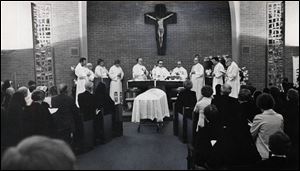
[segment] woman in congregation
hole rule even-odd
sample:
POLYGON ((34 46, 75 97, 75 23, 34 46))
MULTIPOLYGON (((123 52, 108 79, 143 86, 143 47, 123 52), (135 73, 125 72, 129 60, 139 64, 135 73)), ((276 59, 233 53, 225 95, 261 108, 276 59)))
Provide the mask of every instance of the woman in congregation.
POLYGON ((250 131, 255 141, 256 146, 258 151, 263 159, 268 159, 269 157, 269 139, 271 135, 278 131, 283 131, 283 117, 282 115, 277 113, 273 110, 275 103, 274 99, 273 98, 270 94, 262 93, 264 94, 259 95, 256 102, 257 106, 261 109, 262 113, 255 116, 250 131))

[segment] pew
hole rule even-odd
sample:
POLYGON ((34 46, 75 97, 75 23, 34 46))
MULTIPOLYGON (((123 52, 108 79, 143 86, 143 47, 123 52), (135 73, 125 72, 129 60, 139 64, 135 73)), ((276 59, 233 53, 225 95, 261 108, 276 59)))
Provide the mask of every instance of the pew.
POLYGON ((175 101, 172 105, 173 109, 173 134, 174 136, 178 136, 178 111, 176 109, 176 103, 175 101))
POLYGON ((192 117, 192 115, 193 109, 189 107, 183 107, 182 113, 180 112, 178 112, 178 136, 180 140, 184 143, 187 143, 188 141, 188 125, 187 121, 188 122, 187 118, 192 117))
POLYGON ((94 132, 94 121, 92 120, 86 120, 88 121, 83 121, 83 141, 84 151, 88 151, 92 149, 94 146, 94 141, 95 137, 94 132))
POLYGON ((102 111, 101 115, 102 113, 103 119, 101 120, 102 126, 103 127, 99 129, 102 129, 103 134, 102 135, 102 139, 103 143, 106 143, 112 140, 114 132, 113 134, 113 114, 112 112, 108 112, 108 114, 106 111, 102 110, 101 113, 102 111))

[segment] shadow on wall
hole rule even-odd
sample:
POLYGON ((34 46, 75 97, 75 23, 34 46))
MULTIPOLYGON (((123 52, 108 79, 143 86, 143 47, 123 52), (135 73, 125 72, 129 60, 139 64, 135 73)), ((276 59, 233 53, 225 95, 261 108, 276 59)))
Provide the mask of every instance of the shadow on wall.
MULTIPOLYGON (((266 85, 266 80, 265 75, 267 71, 266 70, 266 65, 267 45, 266 38, 250 35, 252 36, 246 35, 241 35, 240 38, 240 53, 239 64, 238 62, 239 67, 244 67, 244 66, 248 69, 249 73, 249 82, 258 89, 263 89, 266 85)), ((291 82, 293 77, 292 74, 293 69, 292 60, 292 56, 298 56, 299 54, 299 47, 297 47, 285 46, 284 55, 283 53, 284 63, 284 77, 287 77, 291 82)))

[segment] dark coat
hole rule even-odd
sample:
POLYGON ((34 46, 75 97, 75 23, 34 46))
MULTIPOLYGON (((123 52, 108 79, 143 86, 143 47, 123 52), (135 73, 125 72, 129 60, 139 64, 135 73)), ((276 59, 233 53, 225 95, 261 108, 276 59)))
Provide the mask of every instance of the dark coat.
POLYGON ((179 94, 175 105, 176 111, 181 112, 182 112, 182 108, 185 107, 189 107, 193 109, 195 106, 197 102, 196 93, 193 91, 187 89, 183 89, 185 90, 182 90, 179 94))
POLYGON ((57 130, 61 130, 70 129, 73 131, 75 130, 75 116, 78 115, 78 110, 72 97, 62 94, 59 95, 54 97, 52 97, 51 103, 53 108, 58 108, 58 111, 55 113, 53 115, 56 127, 57 130))
POLYGON ((110 98, 109 94, 107 93, 105 84, 101 82, 100 81, 95 91, 94 96, 96 109, 99 109, 104 108, 105 113, 103 114, 114 113, 115 111, 115 105, 114 101, 110 98))
POLYGON ((80 112, 83 116, 83 119, 84 121, 93 120, 95 116, 96 112, 95 102, 94 97, 89 91, 86 91, 78 95, 78 103, 80 108, 80 112))
POLYGON ((25 114, 23 120, 24 127, 23 128, 25 137, 29 136, 36 135, 52 136, 54 131, 54 125, 52 117, 49 111, 49 106, 48 104, 44 102, 41 104, 36 102, 32 102, 30 106, 25 108, 25 114))

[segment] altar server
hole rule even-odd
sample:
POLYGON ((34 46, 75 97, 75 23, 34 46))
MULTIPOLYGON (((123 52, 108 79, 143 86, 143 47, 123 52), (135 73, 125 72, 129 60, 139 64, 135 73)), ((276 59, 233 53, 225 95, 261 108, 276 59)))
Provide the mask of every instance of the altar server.
POLYGON ((190 75, 191 80, 193 84, 192 92, 193 91, 197 92, 196 93, 197 99, 198 101, 201 97, 201 90, 204 85, 205 85, 204 74, 204 70, 203 66, 199 63, 199 55, 195 55, 194 62, 194 64, 191 70, 190 75))
POLYGON ((80 58, 79 62, 75 69, 75 75, 77 76, 76 89, 76 93, 75 100, 77 107, 79 107, 78 102, 78 94, 83 93, 85 90, 85 84, 88 79, 88 75, 89 77, 90 75, 89 76, 86 67, 85 69, 86 62, 86 58, 80 58))
POLYGON ((223 85, 223 75, 225 74, 225 70, 223 65, 219 62, 219 58, 218 57, 214 57, 213 56, 212 61, 214 65, 213 74, 212 73, 213 78, 213 82, 212 86, 213 90, 213 95, 217 94, 216 93, 216 89, 215 86, 219 84, 222 85, 223 85))
POLYGON ((111 80, 110 85, 110 95, 111 99, 116 103, 114 104, 118 104, 122 103, 122 84, 121 80, 123 79, 124 75, 124 73, 121 67, 120 66, 120 60, 115 60, 114 65, 110 68, 109 72, 109 76, 111 80))
POLYGON ((232 90, 229 96, 233 97, 234 98, 238 98, 238 96, 240 88, 240 81, 239 70, 240 70, 237 64, 232 60, 231 56, 226 56, 225 58, 227 69, 226 73, 225 82, 231 86, 232 88, 232 90))

